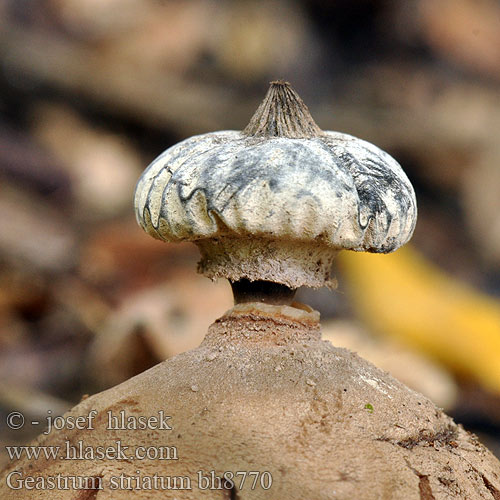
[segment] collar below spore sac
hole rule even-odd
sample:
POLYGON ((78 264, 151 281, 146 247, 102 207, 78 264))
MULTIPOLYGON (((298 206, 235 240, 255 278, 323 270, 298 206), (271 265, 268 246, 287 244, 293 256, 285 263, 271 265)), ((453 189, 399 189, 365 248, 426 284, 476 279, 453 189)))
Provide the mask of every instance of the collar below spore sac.
POLYGON ((312 117, 307 107, 288 82, 280 80, 271 82, 270 87, 263 101, 253 116, 248 125, 243 132, 245 135, 253 137, 280 137, 301 139, 321 136, 323 133, 312 117))

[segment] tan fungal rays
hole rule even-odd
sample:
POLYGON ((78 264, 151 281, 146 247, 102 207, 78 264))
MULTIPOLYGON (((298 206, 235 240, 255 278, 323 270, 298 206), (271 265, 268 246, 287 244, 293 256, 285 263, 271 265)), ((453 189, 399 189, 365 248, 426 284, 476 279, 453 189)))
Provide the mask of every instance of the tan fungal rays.
POLYGON ((342 249, 376 252, 391 252, 407 242, 414 229, 417 213, 414 191, 407 177, 395 160, 374 145, 346 134, 321 130, 313 120, 306 106, 287 82, 272 82, 266 97, 244 131, 220 131, 192 137, 169 148, 148 167, 137 185, 135 202, 137 219, 144 230, 154 237, 167 241, 194 241, 201 251, 200 271, 210 277, 224 277, 234 281, 242 279, 272 281, 296 288, 302 285, 320 287, 330 282, 330 268, 335 254, 342 249))
POLYGON ((201 271, 211 277, 227 277, 232 283, 236 305, 213 323, 200 347, 178 355, 105 392, 87 398, 65 415, 73 419, 95 414, 94 429, 57 429, 33 444, 48 447, 82 444, 93 449, 128 448, 121 459, 92 457, 82 460, 20 460, 8 464, 0 480, 1 500, 166 500, 234 499, 241 500, 444 500, 456 497, 465 500, 500 499, 500 464, 486 448, 428 400, 348 350, 337 348, 322 339, 318 313, 307 306, 292 302, 294 290, 301 285, 318 287, 329 283, 330 264, 341 248, 379 252, 392 252, 410 238, 417 217, 413 188, 397 163, 373 145, 343 134, 321 131, 296 93, 285 82, 275 82, 244 132, 224 131, 191 138, 168 149, 145 170, 136 190, 136 212, 139 223, 149 234, 166 241, 193 240, 202 250, 201 271), (107 414, 126 415, 127 419, 160 415, 168 416, 167 429, 106 429, 107 414), (46 485, 57 476, 94 478, 100 486, 84 490, 27 490, 30 478, 46 485), (154 450, 167 452, 167 459, 159 459, 154 450), (144 449, 153 452, 144 459, 144 449))

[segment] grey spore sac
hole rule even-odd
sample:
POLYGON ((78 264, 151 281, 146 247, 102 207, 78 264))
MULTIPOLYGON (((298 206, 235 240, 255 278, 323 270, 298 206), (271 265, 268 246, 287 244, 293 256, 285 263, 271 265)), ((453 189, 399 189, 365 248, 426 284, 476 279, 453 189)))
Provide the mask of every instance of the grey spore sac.
POLYGON ((414 231, 417 215, 415 195, 410 182, 398 163, 389 155, 370 143, 339 132, 323 131, 316 125, 305 105, 286 82, 273 82, 265 99, 244 131, 219 131, 192 137, 168 149, 149 166, 139 181, 136 191, 136 216, 143 229, 154 237, 167 241, 194 241, 202 252, 200 270, 211 277, 275 281, 295 288, 302 285, 317 287, 330 284, 329 269, 336 253, 342 249, 387 253, 395 250, 408 241, 414 231), (291 263, 293 277, 287 276, 277 257, 291 263), (243 251, 235 241, 247 238, 254 243, 243 242, 243 251))

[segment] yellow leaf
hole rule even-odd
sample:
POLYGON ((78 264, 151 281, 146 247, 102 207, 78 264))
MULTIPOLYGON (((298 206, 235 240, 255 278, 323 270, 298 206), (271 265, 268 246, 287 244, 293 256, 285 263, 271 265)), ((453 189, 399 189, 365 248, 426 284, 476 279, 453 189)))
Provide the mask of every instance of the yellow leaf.
POLYGON ((481 292, 449 275, 430 262, 410 246, 388 255, 348 252, 341 252, 338 259, 352 296, 352 302, 359 315, 371 329, 394 338, 423 352, 446 365, 456 373, 473 379, 489 390, 500 393, 500 301, 481 292))

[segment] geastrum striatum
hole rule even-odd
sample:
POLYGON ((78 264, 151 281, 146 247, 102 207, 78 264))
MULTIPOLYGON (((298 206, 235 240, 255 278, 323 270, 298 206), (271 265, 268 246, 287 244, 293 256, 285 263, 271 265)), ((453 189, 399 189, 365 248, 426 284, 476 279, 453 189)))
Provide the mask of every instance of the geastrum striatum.
POLYGON ((96 413, 94 428, 54 431, 34 444, 48 446, 83 443, 90 448, 116 447, 118 442, 128 447, 125 459, 91 457, 86 460, 19 460, 2 472, 1 499, 116 500, 132 498, 320 500, 385 499, 500 499, 500 463, 485 447, 425 398, 351 352, 321 340, 319 314, 307 306, 292 302, 296 287, 331 285, 330 268, 336 253, 342 248, 390 253, 410 239, 416 220, 416 203, 412 186, 396 161, 375 146, 345 134, 321 131, 289 83, 275 82, 244 132, 223 131, 190 138, 166 150, 144 173, 136 189, 136 212, 139 223, 149 234, 166 241, 192 240, 201 249, 200 271, 212 278, 226 277, 232 282, 236 305, 212 325, 200 347, 174 357, 116 387, 82 401, 65 418, 96 413), (158 415, 161 410, 170 416, 170 430, 108 429, 105 424, 109 413, 133 417, 158 415), (95 478, 96 483, 85 490, 31 490, 11 488, 29 476, 45 484, 57 475, 95 478), (136 450, 163 448, 171 450, 167 460, 153 454, 137 461, 136 450))

